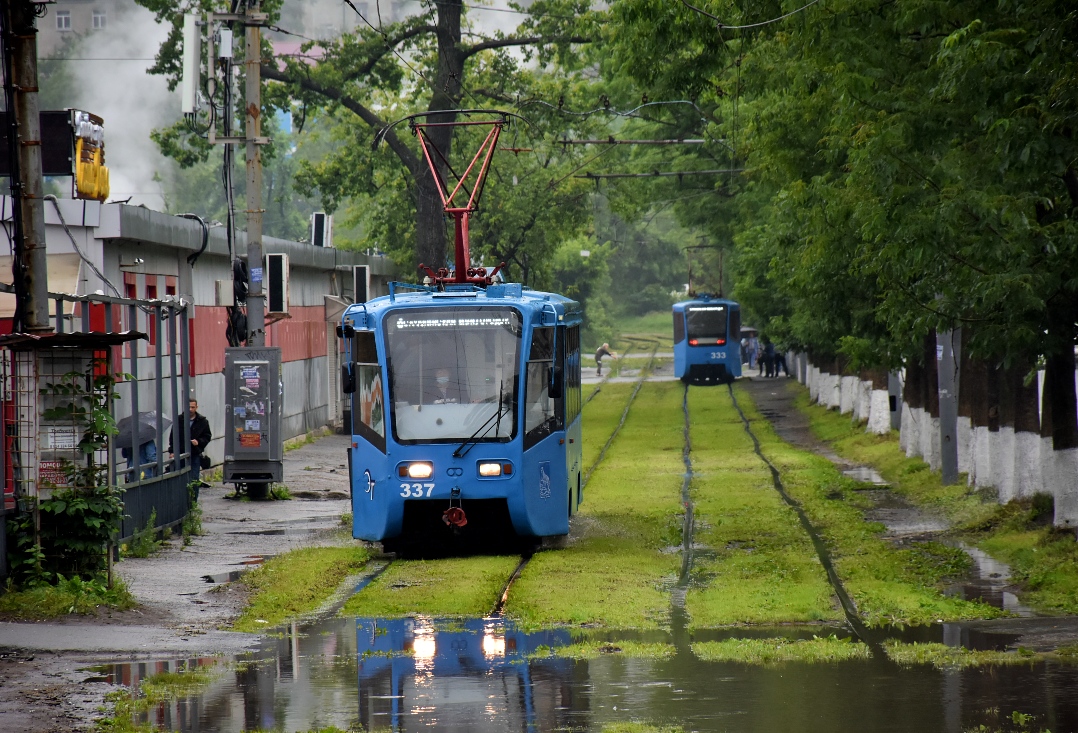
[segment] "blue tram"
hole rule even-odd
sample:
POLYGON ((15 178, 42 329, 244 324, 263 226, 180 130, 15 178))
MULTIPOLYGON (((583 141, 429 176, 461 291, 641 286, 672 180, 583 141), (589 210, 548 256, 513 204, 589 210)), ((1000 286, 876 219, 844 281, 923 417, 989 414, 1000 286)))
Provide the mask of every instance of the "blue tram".
POLYGON ((673 306, 674 358, 675 376, 688 384, 710 384, 729 383, 741 376, 742 362, 740 350, 740 305, 733 301, 704 294, 694 299, 677 303, 673 306))
POLYGON ((568 534, 570 517, 582 499, 580 305, 562 296, 530 290, 517 284, 417 286, 392 284, 389 295, 347 308, 340 329, 346 345, 342 376, 344 391, 352 393, 352 441, 349 458, 354 538, 382 542, 388 552, 426 544, 486 548, 494 537, 511 530, 511 536, 529 539, 568 534))

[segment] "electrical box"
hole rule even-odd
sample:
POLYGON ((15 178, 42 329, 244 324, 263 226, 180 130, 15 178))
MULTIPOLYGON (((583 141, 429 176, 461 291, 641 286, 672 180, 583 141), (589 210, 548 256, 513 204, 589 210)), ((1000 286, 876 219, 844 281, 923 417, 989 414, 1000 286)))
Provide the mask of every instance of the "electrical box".
POLYGON ((225 420, 223 480, 229 483, 264 484, 281 481, 283 474, 283 441, 281 431, 283 404, 283 384, 281 370, 281 350, 277 347, 252 348, 236 347, 225 349, 225 420))
POLYGON ((311 217, 311 234, 310 241, 312 245, 322 247, 332 247, 332 216, 323 212, 314 212, 311 217))
POLYGON ((366 265, 353 266, 353 303, 364 303, 370 300, 370 268, 366 265))
POLYGON ((287 254, 266 254, 265 259, 265 273, 266 309, 268 313, 288 313, 289 263, 287 254))

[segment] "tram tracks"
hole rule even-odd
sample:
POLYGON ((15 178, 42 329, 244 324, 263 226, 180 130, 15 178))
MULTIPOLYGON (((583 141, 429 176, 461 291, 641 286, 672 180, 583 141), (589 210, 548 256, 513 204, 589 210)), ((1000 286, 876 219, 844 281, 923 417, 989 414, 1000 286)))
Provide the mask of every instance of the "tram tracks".
POLYGON ((882 646, 876 635, 872 634, 862 620, 855 603, 848 593, 835 568, 833 559, 822 537, 809 518, 801 504, 791 497, 784 486, 780 471, 762 452, 760 441, 752 430, 751 423, 739 404, 732 385, 728 385, 728 391, 734 407, 740 417, 743 427, 753 444, 755 454, 766 466, 770 472, 773 485, 783 502, 795 512, 802 527, 808 535, 820 562, 825 570, 830 586, 838 599, 848 624, 859 639, 866 644, 876 658, 887 658, 882 646))

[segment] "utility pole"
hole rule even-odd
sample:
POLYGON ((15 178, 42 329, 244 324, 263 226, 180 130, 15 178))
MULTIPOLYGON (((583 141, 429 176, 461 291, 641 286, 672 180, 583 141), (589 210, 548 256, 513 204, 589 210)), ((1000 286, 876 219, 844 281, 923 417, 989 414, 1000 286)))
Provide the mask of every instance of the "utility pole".
POLYGON ((5 4, 4 45, 8 58, 4 59, 6 82, 12 92, 7 96, 14 108, 7 111, 14 116, 15 125, 13 130, 16 152, 12 160, 11 190, 18 201, 16 234, 14 243, 16 270, 13 274, 18 298, 23 301, 21 329, 25 332, 51 332, 48 308, 48 290, 39 104, 35 10, 42 5, 25 0, 10 0, 5 4))
POLYGON ((265 22, 265 18, 260 12, 260 0, 253 0, 246 5, 245 77, 246 83, 246 123, 245 130, 247 187, 246 191, 247 211, 247 250, 250 273, 250 286, 247 298, 248 346, 261 347, 265 345, 265 300, 263 290, 264 275, 262 237, 263 211, 262 204, 262 174, 261 145, 265 143, 260 134, 261 96, 260 64, 261 60, 261 36, 259 23, 265 22))

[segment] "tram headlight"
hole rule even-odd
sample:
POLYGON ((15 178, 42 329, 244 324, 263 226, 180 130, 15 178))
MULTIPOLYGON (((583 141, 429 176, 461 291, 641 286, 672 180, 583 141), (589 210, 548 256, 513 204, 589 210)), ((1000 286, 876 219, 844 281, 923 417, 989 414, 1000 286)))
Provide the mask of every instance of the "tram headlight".
POLYGON ((410 462, 412 463, 403 464, 399 466, 398 472, 401 477, 406 477, 414 479, 428 479, 433 476, 434 470, 432 462, 410 462))
POLYGON ((479 475, 483 477, 496 477, 502 475, 502 464, 489 462, 479 463, 478 467, 479 475))

